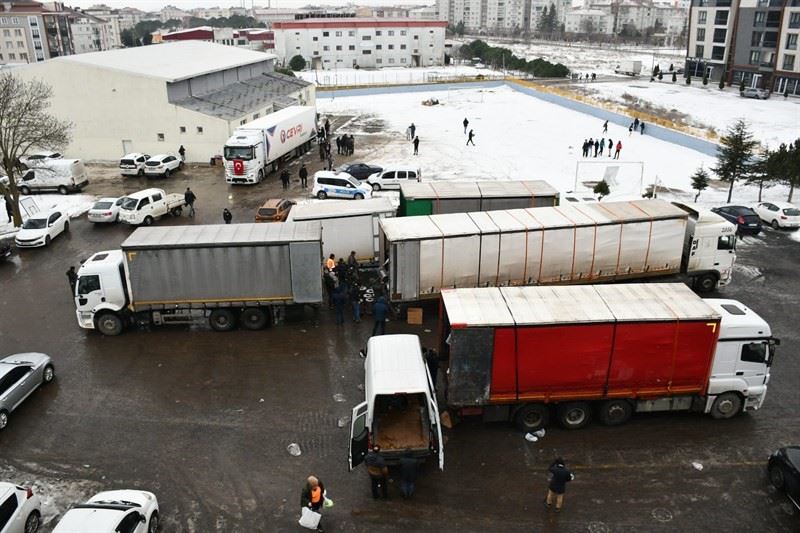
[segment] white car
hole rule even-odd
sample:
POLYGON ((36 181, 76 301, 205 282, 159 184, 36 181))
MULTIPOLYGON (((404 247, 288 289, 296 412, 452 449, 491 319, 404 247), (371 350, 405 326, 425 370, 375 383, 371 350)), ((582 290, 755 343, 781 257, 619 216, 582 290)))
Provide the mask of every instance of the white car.
POLYGON ((146 161, 151 157, 147 154, 139 153, 131 153, 125 155, 120 159, 119 166, 121 175, 126 176, 132 175, 135 176, 140 176, 144 175, 146 161))
POLYGON ((30 488, 26 488, 7 482, 0 482, 0 533, 34 533, 38 531, 41 521, 41 503, 39 498, 30 488))
POLYGON ((370 198, 372 194, 372 188, 366 184, 360 182, 349 174, 344 172, 319 171, 315 173, 313 182, 312 195, 320 199, 332 198, 359 199, 370 198))
POLYGON ((52 533, 155 533, 159 526, 159 509, 156 496, 150 492, 138 490, 115 490, 96 494, 85 503, 77 505, 66 512, 54 529, 52 533))
POLYGON ((22 227, 15 237, 15 242, 16 246, 21 248, 47 246, 52 240, 63 232, 69 231, 69 216, 63 212, 57 211, 48 211, 36 214, 30 217, 24 222, 22 227))
POLYGON ((150 157, 145 163, 145 167, 144 171, 147 176, 159 176, 168 177, 173 172, 182 168, 183 168, 183 160, 172 154, 159 154, 150 157))
POLYGON ((42 151, 38 152, 35 152, 28 155, 24 156, 19 159, 20 162, 28 167, 35 166, 39 162, 50 159, 60 159, 63 157, 61 153, 50 151, 42 151))
POLYGON ((395 189, 399 190, 402 183, 406 183, 412 181, 420 181, 421 177, 421 172, 419 168, 408 166, 392 166, 384 168, 382 172, 374 174, 368 177, 366 181, 374 191, 379 191, 382 189, 395 189))
POLYGON ((762 221, 771 225, 774 229, 785 228, 796 228, 800 227, 800 209, 796 206, 787 202, 764 202, 756 205, 753 209, 762 221))
POLYGON ((113 223, 118 221, 120 208, 124 198, 113 198, 109 197, 97 200, 87 214, 88 220, 93 223, 113 223))

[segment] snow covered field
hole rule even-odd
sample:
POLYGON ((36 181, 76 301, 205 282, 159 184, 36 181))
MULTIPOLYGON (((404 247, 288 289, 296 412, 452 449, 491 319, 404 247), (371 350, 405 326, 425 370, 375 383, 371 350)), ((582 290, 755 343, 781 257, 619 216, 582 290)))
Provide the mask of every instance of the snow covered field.
POLYGON ((473 66, 459 65, 458 66, 407 68, 386 68, 374 70, 364 69, 311 70, 295 73, 302 79, 316 83, 319 87, 346 86, 394 85, 433 83, 445 81, 460 81, 466 78, 473 79, 477 76, 482 76, 487 79, 503 78, 502 73, 483 68, 477 68, 473 66))

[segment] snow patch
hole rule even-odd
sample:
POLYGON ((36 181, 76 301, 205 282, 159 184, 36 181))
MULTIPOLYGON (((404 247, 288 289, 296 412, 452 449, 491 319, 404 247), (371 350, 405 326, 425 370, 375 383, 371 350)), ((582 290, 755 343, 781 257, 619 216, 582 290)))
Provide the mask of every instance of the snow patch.
MULTIPOLYGON (((40 212, 55 209, 68 213, 71 218, 76 218, 89 210, 97 199, 97 196, 84 194, 63 195, 57 194, 42 194, 25 197, 21 197, 21 202, 31 201, 40 212)), ((14 227, 12 223, 7 222, 4 209, 0 216, 0 237, 7 237, 16 234, 18 229, 14 227)), ((23 220, 27 217, 23 216, 23 220)))

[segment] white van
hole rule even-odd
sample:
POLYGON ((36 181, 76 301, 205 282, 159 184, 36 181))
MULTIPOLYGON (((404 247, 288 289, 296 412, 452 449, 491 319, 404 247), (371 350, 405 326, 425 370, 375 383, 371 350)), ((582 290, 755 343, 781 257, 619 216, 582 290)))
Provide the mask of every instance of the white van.
POLYGON ((394 189, 399 190, 402 183, 406 183, 410 181, 421 181, 421 169, 410 166, 391 166, 383 169, 381 172, 369 176, 366 181, 371 186, 374 191, 379 191, 382 189, 394 189))
POLYGON ((56 191, 62 194, 79 191, 89 183, 87 172, 81 160, 75 159, 44 159, 38 161, 34 167, 23 173, 21 177, 17 179, 17 185, 20 193, 27 196, 33 192, 56 191))
POLYGON ((139 153, 131 153, 124 156, 120 159, 119 166, 121 175, 126 176, 143 176, 145 169, 145 162, 151 157, 147 154, 139 153))
POLYGON ((351 440, 349 450, 349 466, 351 470, 363 461, 370 445, 380 445, 382 455, 388 464, 397 464, 406 451, 410 450, 414 457, 423 458, 433 455, 438 457, 439 468, 443 470, 444 458, 442 432, 434 386, 424 360, 419 339, 416 335, 399 334, 370 337, 367 346, 365 368, 365 390, 366 400, 353 408, 351 423, 351 440))

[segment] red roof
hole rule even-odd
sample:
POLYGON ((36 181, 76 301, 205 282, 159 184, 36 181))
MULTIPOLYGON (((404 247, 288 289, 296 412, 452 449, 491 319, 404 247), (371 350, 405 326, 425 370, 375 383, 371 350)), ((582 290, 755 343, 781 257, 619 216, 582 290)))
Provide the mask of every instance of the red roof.
POLYGON ((183 30, 162 35, 162 40, 169 41, 179 41, 184 40, 207 39, 214 40, 214 31, 206 29, 196 28, 197 29, 183 30))
POLYGON ((319 18, 290 21, 272 22, 273 29, 308 29, 331 28, 377 28, 400 27, 440 27, 445 28, 447 25, 447 21, 433 21, 427 20, 399 18, 395 19, 389 18, 353 18, 344 17, 340 18, 319 18))

